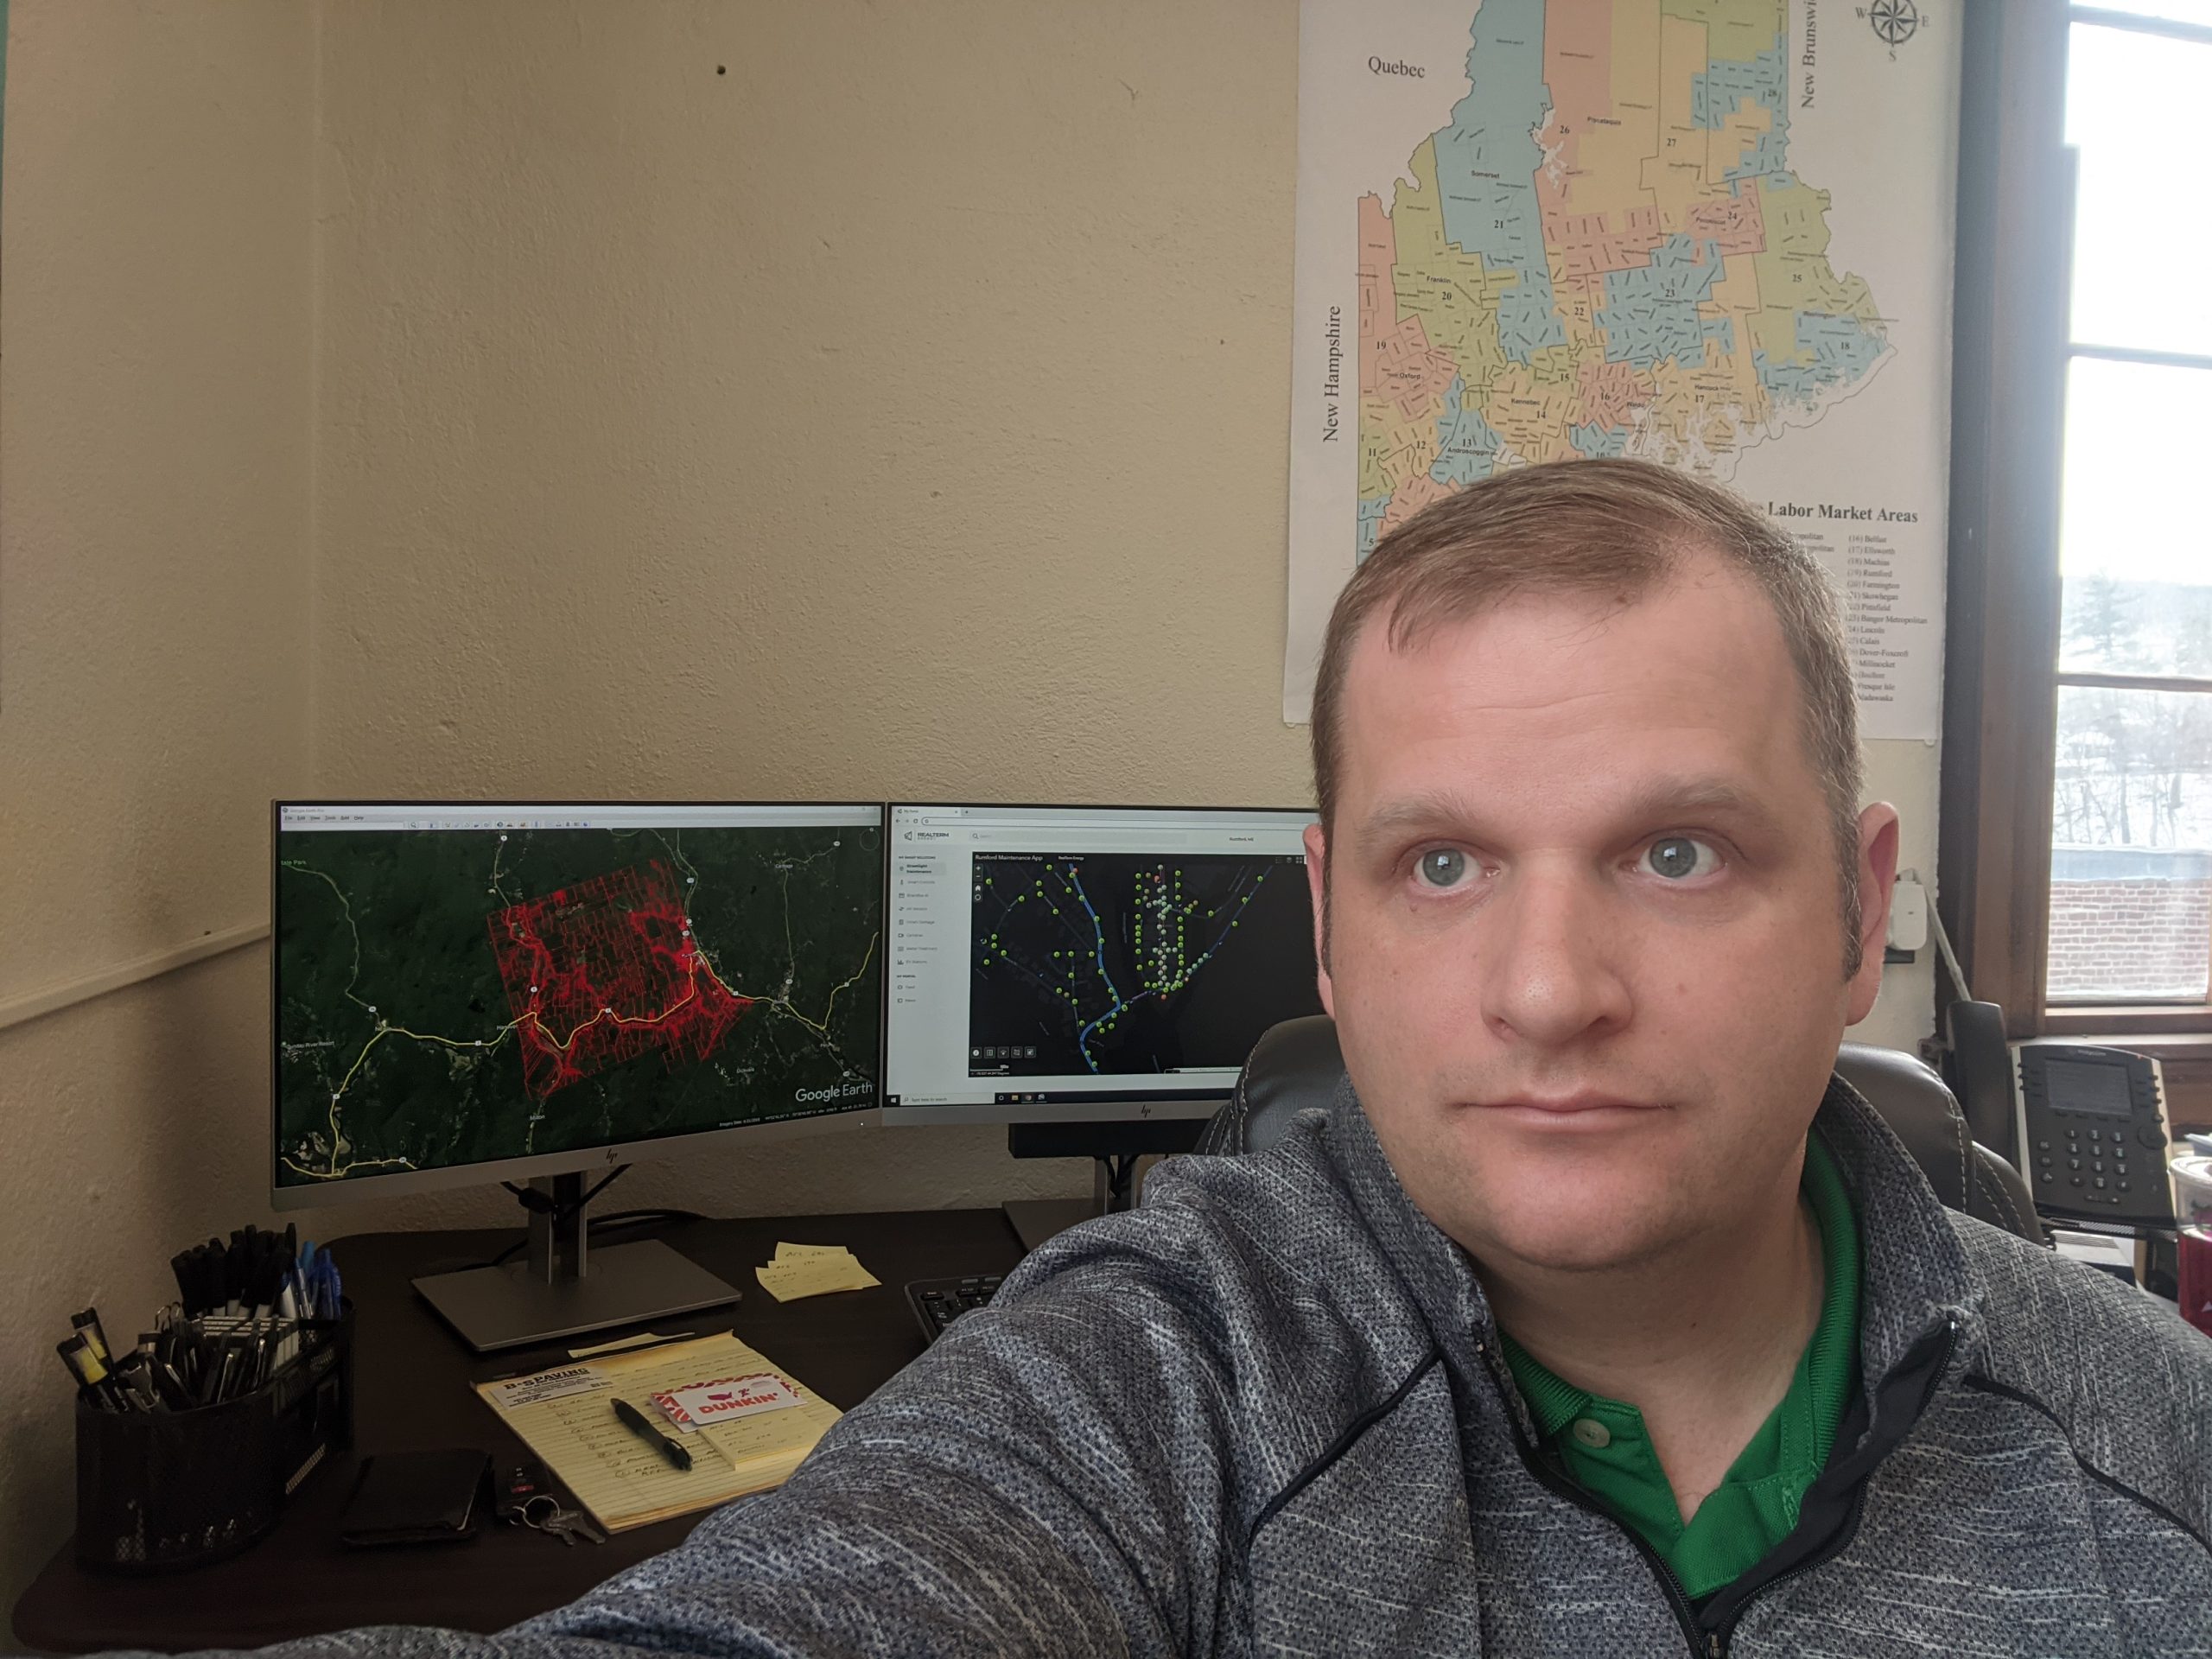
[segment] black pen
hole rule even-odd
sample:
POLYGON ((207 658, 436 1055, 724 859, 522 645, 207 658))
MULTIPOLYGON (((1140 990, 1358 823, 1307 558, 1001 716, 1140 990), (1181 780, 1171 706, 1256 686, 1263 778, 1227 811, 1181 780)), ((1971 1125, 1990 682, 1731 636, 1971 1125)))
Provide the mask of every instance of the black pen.
POLYGON ((219 1339, 199 1390, 198 1403, 202 1405, 220 1402, 228 1397, 238 1357, 238 1351, 231 1337, 226 1336, 219 1339))
POLYGON ((644 1415, 625 1401, 618 1397, 613 1400, 613 1409, 617 1419, 633 1433, 652 1443, 668 1463, 679 1471, 689 1471, 692 1467, 692 1457, 684 1446, 662 1432, 644 1415))

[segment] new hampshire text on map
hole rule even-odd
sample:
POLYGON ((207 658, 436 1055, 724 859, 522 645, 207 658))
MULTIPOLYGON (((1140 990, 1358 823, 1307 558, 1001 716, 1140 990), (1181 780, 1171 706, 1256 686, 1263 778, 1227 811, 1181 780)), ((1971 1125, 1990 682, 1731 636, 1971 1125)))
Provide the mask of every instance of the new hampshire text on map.
POLYGON ((880 916, 879 832, 873 828, 734 828, 287 833, 279 842, 278 1180, 289 1185, 472 1163, 808 1115, 865 1102, 874 1092, 880 916))
POLYGON ((1296 855, 978 853, 974 861, 969 1075, 1023 1077, 1146 1074, 1239 1065, 1263 1031, 1288 1007, 1317 1013, 1310 904, 1302 859, 1296 855))
POLYGON ((1358 556, 1420 508, 1505 466, 1583 456, 1634 455, 1728 477, 1743 448, 1809 422, 1867 379, 1891 349, 1868 285, 1828 262, 1827 196, 1789 167, 1790 90, 1784 0, 1662 0, 1657 6, 1484 0, 1473 16, 1465 91, 1446 124, 1415 149, 1389 204, 1372 194, 1358 200, 1358 556))

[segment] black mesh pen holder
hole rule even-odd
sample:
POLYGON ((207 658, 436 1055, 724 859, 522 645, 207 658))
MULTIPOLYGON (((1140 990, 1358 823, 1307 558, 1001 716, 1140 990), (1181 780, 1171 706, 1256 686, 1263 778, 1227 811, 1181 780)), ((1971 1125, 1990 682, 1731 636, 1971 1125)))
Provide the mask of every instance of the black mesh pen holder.
POLYGON ((79 1402, 76 1423, 78 1561, 88 1568, 128 1573, 158 1573, 221 1560, 249 1547, 274 1527, 285 1500, 329 1457, 351 1446, 353 1307, 346 1303, 337 1320, 304 1322, 298 1356, 264 1385, 228 1402, 168 1413, 111 1413, 79 1402))

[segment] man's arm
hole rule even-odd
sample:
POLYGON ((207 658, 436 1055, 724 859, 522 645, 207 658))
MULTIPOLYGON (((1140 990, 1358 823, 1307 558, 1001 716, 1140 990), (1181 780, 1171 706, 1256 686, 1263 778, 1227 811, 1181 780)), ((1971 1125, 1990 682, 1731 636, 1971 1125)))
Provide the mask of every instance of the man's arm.
POLYGON ((658 1650, 734 1654, 1169 1654, 1210 1646, 1224 1454, 1217 1363, 1201 1344, 1193 1300, 1206 1294, 1154 1242, 1165 1221, 1156 1214, 1106 1226, 1024 1264, 987 1315, 971 1316, 837 1427, 783 1490, 725 1507, 677 1549, 638 1567, 570 1606, 518 1628, 514 1638, 590 1639, 658 1650))
POLYGON ((423 1630, 357 1630, 269 1650, 295 1656, 412 1656, 414 1659, 613 1659, 626 1652, 853 1659, 894 1655, 1166 1655, 1211 1650, 1230 1441, 1206 1226, 1181 1206, 1161 1206, 1054 1241, 1011 1275, 989 1311, 968 1317, 874 1396, 843 1417, 783 1489, 728 1505, 702 1522, 683 1545, 623 1573, 575 1602, 489 1638, 423 1630))

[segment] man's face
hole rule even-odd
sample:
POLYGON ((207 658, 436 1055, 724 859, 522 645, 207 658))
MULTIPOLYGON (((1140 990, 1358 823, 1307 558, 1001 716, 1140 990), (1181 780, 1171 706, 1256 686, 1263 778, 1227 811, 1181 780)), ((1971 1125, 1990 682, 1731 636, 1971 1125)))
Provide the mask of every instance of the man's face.
POLYGON ((1836 854, 1824 793, 1802 742, 1801 691, 1774 612, 1750 582, 1700 554, 1669 584, 1624 607, 1566 595, 1522 599, 1393 651, 1383 617, 1370 620, 1353 648, 1344 687, 1332 842, 1310 828, 1306 852, 1319 921, 1325 857, 1331 923, 1321 997, 1337 1020, 1348 1068, 1386 1153, 1415 1205, 1479 1259, 1599 1269, 1688 1243, 1794 1185, 1801 1147, 1845 1028, 1873 1005, 1895 860, 1895 814, 1883 805, 1861 815, 1859 861, 1866 965, 1847 982, 1836 854))

